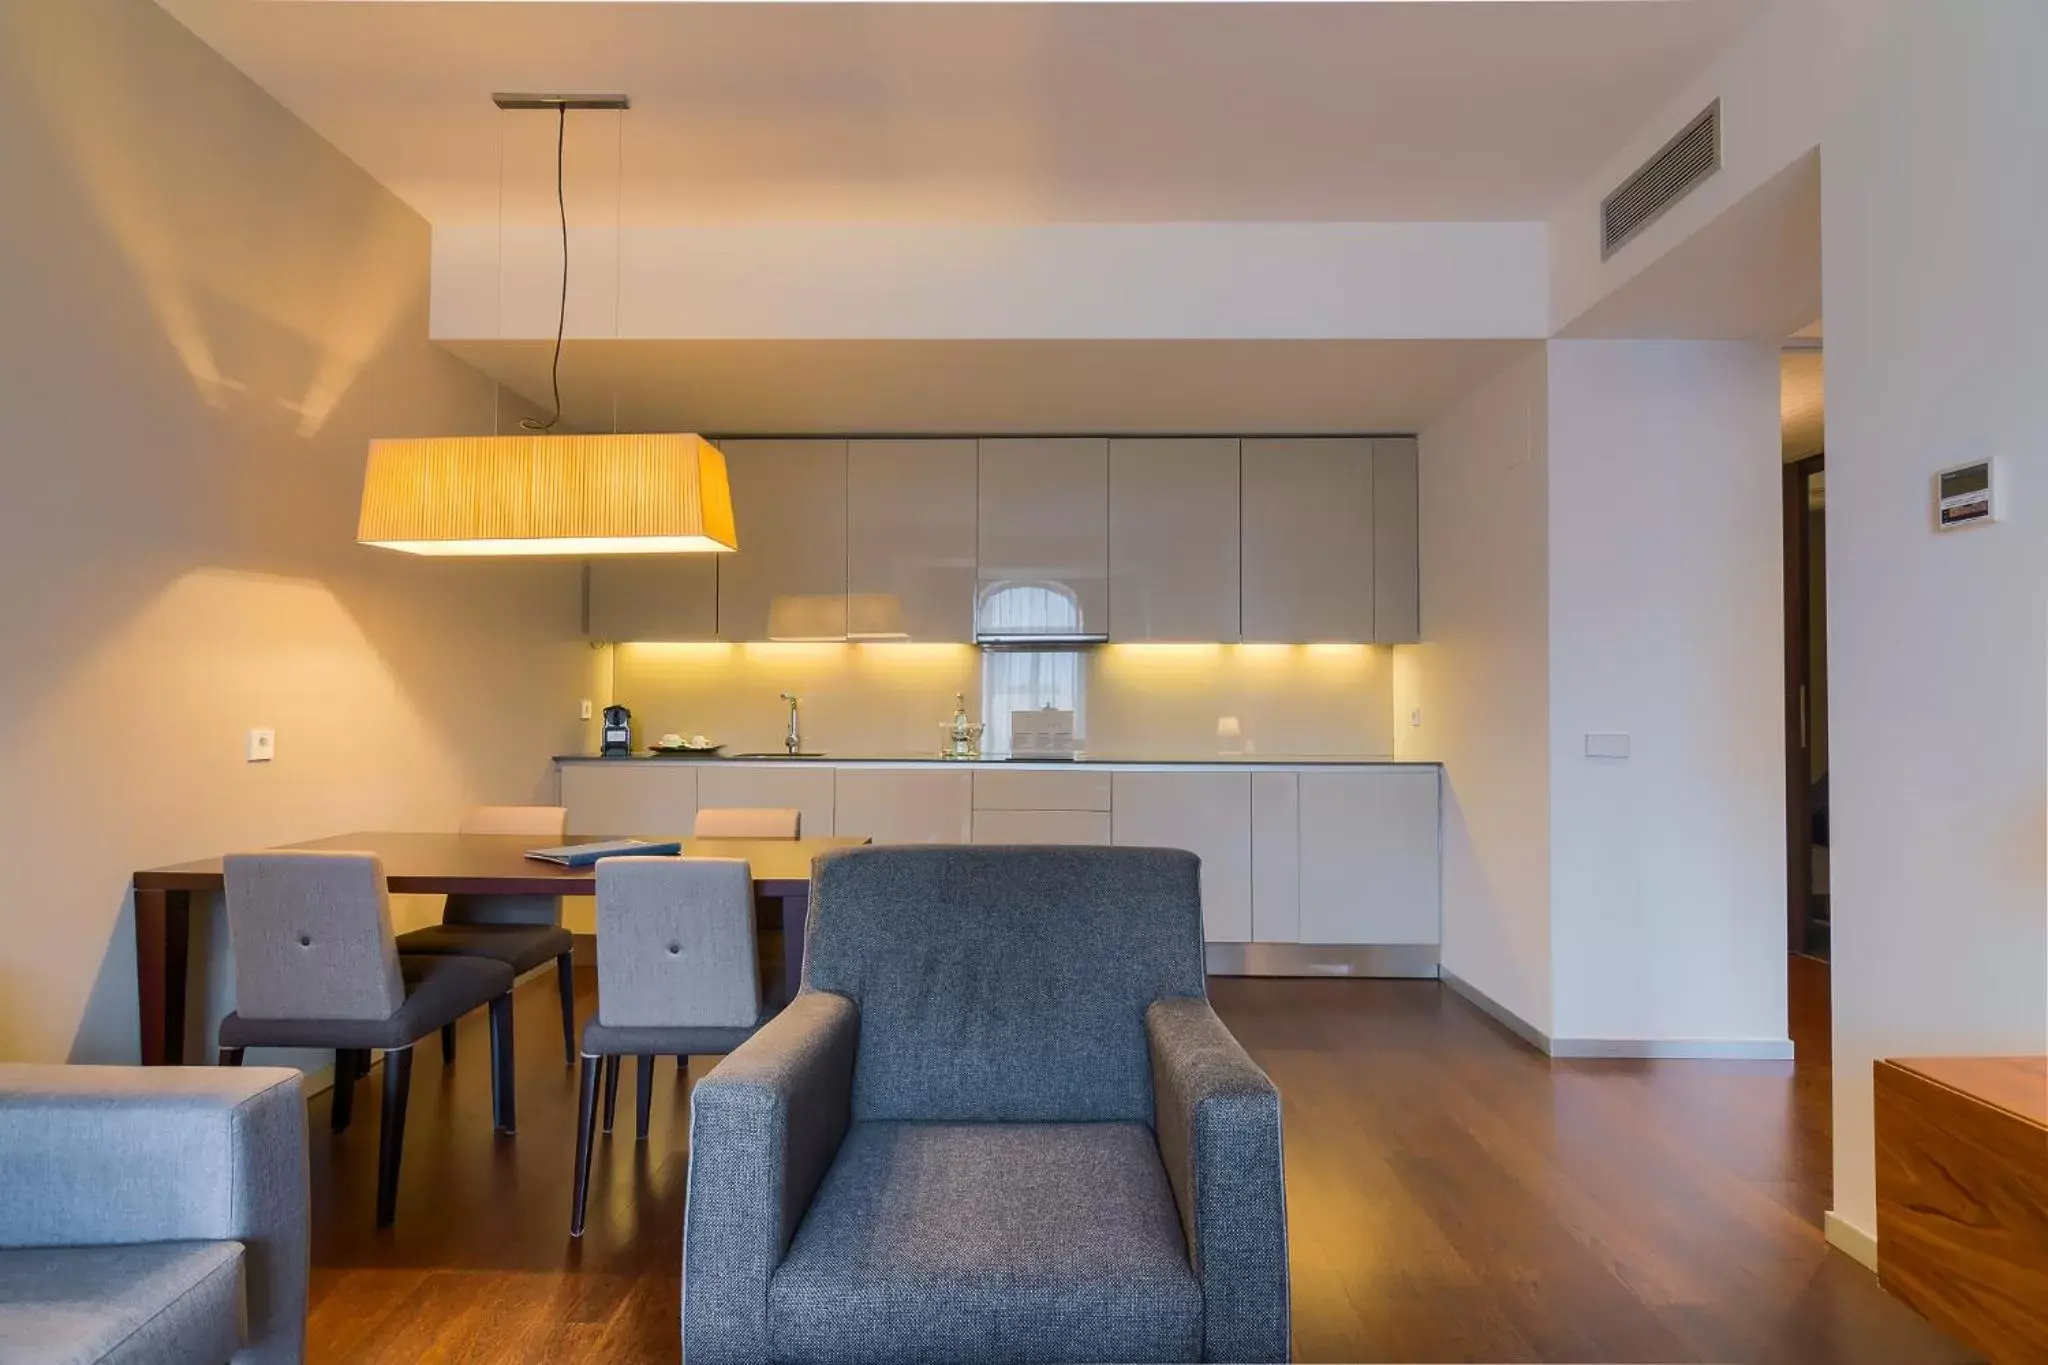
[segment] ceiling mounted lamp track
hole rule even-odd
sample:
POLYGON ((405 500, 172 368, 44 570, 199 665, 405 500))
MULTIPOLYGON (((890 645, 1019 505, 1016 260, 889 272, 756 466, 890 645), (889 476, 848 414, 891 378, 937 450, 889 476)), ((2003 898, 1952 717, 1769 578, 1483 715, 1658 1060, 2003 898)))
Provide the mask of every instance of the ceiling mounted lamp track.
POLYGON ((627 111, 626 95, 498 94, 492 100, 504 111, 554 111, 557 115, 556 194, 561 236, 562 279, 550 378, 553 408, 547 419, 522 419, 523 434, 372 440, 367 460, 357 539, 362 544, 420 555, 487 557, 583 556, 730 552, 738 546, 723 452, 695 433, 585 435, 555 433, 562 416, 560 373, 568 295, 569 241, 565 186, 566 130, 571 111, 627 111))

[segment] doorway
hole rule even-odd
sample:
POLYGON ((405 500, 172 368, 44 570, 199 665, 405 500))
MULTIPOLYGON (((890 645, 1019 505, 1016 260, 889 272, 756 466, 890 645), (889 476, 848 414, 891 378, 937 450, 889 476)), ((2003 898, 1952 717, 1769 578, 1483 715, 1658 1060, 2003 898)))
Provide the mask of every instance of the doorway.
POLYGON ((1816 454, 1784 465, 1786 730, 1787 776, 1788 942, 1791 952, 1827 961, 1830 947, 1829 796, 1825 454, 1816 454))

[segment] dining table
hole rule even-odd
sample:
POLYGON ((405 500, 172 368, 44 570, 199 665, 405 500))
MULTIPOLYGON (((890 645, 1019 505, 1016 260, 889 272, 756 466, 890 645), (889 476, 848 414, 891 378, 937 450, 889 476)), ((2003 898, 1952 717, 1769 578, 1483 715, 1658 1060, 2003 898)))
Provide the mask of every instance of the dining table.
MULTIPOLYGON (((530 850, 631 837, 652 842, 680 842, 684 857, 740 858, 750 863, 759 929, 780 929, 786 989, 792 999, 800 985, 812 859, 823 853, 870 843, 865 837, 783 839, 679 838, 674 836, 578 834, 559 837, 385 832, 357 832, 286 845, 285 849, 368 852, 382 860, 390 893, 531 896, 595 896, 597 866, 568 867, 527 857, 530 850)), ((193 897, 224 892, 224 855, 137 872, 132 877, 142 1064, 177 1065, 185 1061, 193 897)))

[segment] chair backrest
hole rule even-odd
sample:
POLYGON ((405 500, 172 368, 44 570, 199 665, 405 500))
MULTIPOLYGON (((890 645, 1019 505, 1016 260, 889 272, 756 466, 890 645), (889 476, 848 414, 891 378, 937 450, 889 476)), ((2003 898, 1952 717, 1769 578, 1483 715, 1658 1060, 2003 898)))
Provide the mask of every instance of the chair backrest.
POLYGON ((800 811, 793 809, 763 808, 703 808, 695 816, 694 835, 699 838, 794 839, 800 838, 800 811))
POLYGON ((565 835, 568 815, 566 806, 485 806, 470 808, 460 821, 459 832, 464 834, 533 836, 558 839, 565 835))
POLYGON ((384 1019, 395 1013, 405 999, 382 860, 369 852, 277 851, 229 856, 225 861, 225 893, 239 1015, 252 1019, 384 1019))
POLYGON ((852 848, 817 859, 806 939, 805 988, 842 994, 857 1002, 860 1025, 853 1103, 854 1119, 1006 1122, 1151 1121, 1153 1100, 1145 1010, 1156 998, 1206 994, 1198 858, 1185 851, 1135 848, 905 847, 852 848))
POLYGON ((751 868, 744 859, 614 857, 597 865, 598 1022, 612 1027, 752 1027, 761 1010, 751 868))

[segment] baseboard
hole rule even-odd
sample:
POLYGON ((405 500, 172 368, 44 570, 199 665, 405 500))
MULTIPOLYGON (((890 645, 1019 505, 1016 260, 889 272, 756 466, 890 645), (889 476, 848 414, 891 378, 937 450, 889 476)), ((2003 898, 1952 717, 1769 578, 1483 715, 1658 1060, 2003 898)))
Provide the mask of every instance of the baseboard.
POLYGON ((1538 1051, 1547 1054, 1551 1053, 1551 1041, 1548 1035, 1477 987, 1447 969, 1439 967, 1439 975, 1444 985, 1486 1014, 1509 1032, 1538 1051))
POLYGON ((1795 1058, 1791 1039, 1630 1039, 1608 1038, 1551 1038, 1548 1050, 1551 1056, 1558 1059, 1730 1060, 1749 1061, 1790 1061, 1795 1058))
POLYGON ((1437 977, 1439 951, 1436 945, 1319 945, 1264 943, 1210 943, 1206 945, 1207 972, 1212 975, 1250 977, 1346 977, 1405 979, 1431 979, 1437 977))
POLYGON ((1878 1271, 1878 1243, 1875 1236, 1845 1219, 1832 1209, 1824 1214, 1824 1234, 1827 1242, 1874 1273, 1878 1271))

